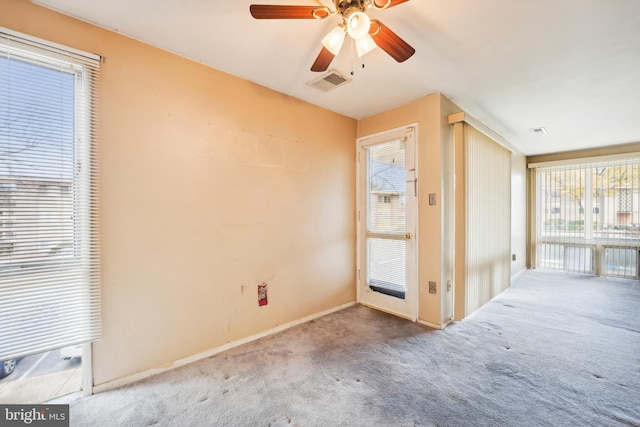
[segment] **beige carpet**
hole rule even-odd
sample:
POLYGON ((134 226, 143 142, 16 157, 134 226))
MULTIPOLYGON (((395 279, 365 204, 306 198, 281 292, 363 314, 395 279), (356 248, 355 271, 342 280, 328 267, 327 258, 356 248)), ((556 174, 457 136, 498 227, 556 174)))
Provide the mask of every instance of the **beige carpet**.
POLYGON ((154 377, 140 383, 73 402, 70 410, 72 426, 519 426, 603 426, 640 425, 640 287, 639 282, 530 271, 521 274, 511 288, 470 317, 439 332, 359 305, 207 359, 154 377))

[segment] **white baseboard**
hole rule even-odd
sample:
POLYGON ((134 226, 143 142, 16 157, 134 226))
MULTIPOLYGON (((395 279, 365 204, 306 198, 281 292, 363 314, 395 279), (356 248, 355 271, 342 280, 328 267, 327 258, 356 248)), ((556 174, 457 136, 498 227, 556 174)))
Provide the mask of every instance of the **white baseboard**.
POLYGON ((297 320, 281 325, 267 331, 235 341, 227 343, 219 347, 174 361, 170 366, 151 369, 93 386, 94 393, 98 393, 110 390, 130 384, 173 369, 182 366, 207 358, 225 351, 256 340, 282 331, 332 313, 339 311, 357 304, 353 301, 297 320))
POLYGON ((511 276, 510 280, 511 282, 517 278, 520 275, 524 272, 527 271, 527 268, 523 268, 518 272, 511 276))
POLYGON ((429 327, 435 329, 442 330, 451 323, 452 323, 452 320, 449 320, 444 323, 440 325, 422 320, 418 319, 417 321, 418 323, 429 327))

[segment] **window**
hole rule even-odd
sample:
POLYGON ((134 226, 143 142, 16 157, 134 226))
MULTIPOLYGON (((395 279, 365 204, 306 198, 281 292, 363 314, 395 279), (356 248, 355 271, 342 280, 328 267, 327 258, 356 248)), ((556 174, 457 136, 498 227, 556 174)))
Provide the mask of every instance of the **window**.
POLYGON ((621 277, 637 277, 638 250, 626 248, 610 247, 605 247, 604 252, 605 265, 604 267, 606 276, 621 277))
POLYGON ((554 166, 538 167, 536 172, 537 240, 536 263, 538 267, 625 277, 637 277, 636 255, 640 242, 640 214, 638 207, 640 192, 640 156, 629 155, 624 158, 554 166))
POLYGON ((0 361, 94 340, 100 336, 97 206, 94 156, 96 132, 93 115, 99 58, 51 45, 0 28, 0 326, 0 361))

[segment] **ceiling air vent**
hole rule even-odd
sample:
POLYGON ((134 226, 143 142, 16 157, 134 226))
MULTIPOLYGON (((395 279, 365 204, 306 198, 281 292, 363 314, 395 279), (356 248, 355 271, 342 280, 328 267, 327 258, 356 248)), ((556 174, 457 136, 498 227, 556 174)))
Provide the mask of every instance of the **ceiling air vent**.
POLYGON ((330 70, 330 71, 316 79, 306 84, 312 87, 317 89, 323 92, 328 92, 334 89, 350 82, 352 80, 345 76, 334 69, 330 70))

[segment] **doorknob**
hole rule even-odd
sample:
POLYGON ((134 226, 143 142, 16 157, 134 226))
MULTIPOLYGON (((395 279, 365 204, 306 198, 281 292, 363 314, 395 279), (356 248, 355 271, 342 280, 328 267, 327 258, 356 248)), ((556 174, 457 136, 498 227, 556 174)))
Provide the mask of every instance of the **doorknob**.
POLYGON ((412 239, 412 234, 413 233, 410 232, 406 233, 404 237, 406 238, 404 239, 412 239))

